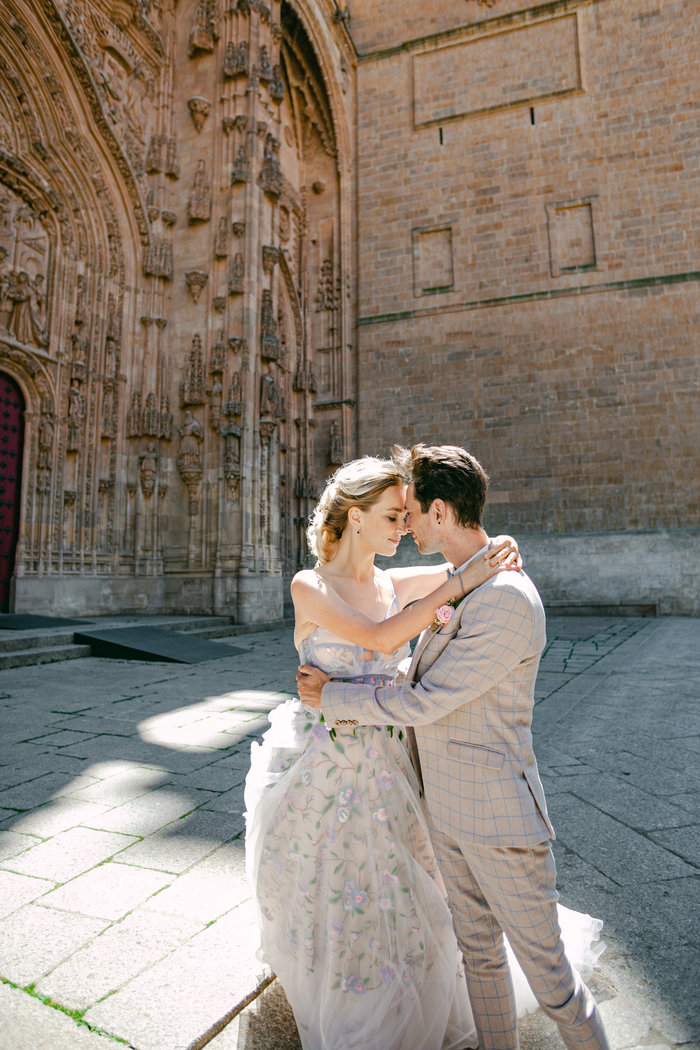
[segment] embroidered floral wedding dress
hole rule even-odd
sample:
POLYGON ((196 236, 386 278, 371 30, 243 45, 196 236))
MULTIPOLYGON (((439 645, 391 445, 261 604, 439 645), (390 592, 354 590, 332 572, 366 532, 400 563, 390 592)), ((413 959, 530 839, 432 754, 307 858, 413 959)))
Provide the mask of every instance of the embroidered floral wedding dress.
MULTIPOLYGON (((247 826, 246 847, 248 874, 257 897, 261 936, 259 958, 276 972, 293 1009, 304 1050, 458 1050, 478 1044, 444 888, 431 847, 417 782, 398 727, 347 725, 330 729, 317 714, 291 699, 272 712, 262 745, 253 743, 245 796, 247 826)), ((319 666, 332 678, 389 685, 408 664, 411 653, 407 645, 390 656, 368 651, 319 628, 299 646, 300 662, 319 666)), ((590 947, 603 923, 560 908, 569 958, 580 971, 590 970, 602 946, 590 947)), ((509 951, 520 1015, 537 1007, 523 973, 509 951)))

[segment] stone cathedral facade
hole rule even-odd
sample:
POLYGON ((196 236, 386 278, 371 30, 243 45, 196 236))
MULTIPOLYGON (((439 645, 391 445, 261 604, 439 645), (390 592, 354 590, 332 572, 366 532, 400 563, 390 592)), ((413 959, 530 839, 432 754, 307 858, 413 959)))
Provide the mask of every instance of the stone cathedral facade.
POLYGON ((697 615, 700 481, 698 306, 700 203, 697 159, 700 16, 694 0, 440 0, 74 0, 3 0, 0 23, 0 609, 51 613, 188 612, 225 614, 242 623, 281 619, 286 580, 306 562, 304 524, 330 471, 358 453, 386 453, 393 440, 466 443, 494 476, 487 524, 522 535, 531 571, 551 602, 623 603, 697 615))

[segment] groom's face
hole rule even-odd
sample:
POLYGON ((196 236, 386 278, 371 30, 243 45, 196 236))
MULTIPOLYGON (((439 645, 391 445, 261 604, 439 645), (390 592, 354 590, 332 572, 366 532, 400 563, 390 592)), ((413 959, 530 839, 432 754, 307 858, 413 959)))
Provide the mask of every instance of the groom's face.
POLYGON ((407 488, 405 501, 407 514, 405 524, 408 531, 412 534, 420 553, 424 555, 436 553, 441 553, 439 544, 443 537, 439 532, 435 522, 432 507, 424 514, 419 503, 415 496, 412 482, 407 488))

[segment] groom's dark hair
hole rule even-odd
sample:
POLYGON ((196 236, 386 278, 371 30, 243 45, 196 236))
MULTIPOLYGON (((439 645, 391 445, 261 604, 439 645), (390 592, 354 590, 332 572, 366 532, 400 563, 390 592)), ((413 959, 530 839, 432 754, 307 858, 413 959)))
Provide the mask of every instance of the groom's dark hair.
POLYGON ((488 476, 477 460, 463 448, 455 446, 427 446, 421 443, 409 450, 397 445, 392 448, 392 458, 404 471, 414 487, 414 493, 423 513, 427 513, 434 500, 441 499, 452 509, 457 523, 466 528, 476 528, 480 526, 489 482, 488 476))

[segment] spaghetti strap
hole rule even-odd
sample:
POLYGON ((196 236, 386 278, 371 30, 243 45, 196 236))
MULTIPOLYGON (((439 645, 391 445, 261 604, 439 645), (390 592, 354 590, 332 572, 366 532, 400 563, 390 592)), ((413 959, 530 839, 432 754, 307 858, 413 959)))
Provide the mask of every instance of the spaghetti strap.
POLYGON ((388 573, 389 577, 389 581, 392 589, 392 599, 389 605, 384 620, 388 619, 393 613, 394 606, 396 606, 396 612, 400 611, 396 592, 392 577, 388 573))

